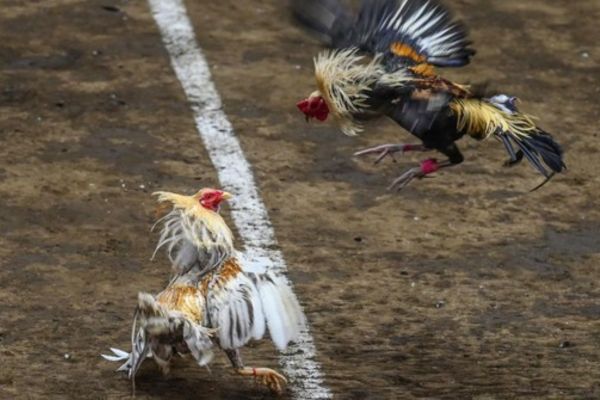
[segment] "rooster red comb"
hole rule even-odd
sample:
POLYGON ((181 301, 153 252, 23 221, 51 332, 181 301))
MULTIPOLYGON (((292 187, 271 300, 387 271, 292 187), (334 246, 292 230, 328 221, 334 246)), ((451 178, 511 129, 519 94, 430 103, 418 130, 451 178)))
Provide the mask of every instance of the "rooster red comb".
POLYGON ((312 96, 297 103, 297 107, 306 115, 307 120, 311 118, 315 118, 320 121, 324 121, 327 119, 329 112, 329 108, 322 96, 312 96))

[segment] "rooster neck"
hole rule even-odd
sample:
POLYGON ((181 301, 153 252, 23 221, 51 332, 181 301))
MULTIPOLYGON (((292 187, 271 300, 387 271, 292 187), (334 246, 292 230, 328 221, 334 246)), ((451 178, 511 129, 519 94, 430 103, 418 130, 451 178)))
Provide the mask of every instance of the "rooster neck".
POLYGON ((314 59, 315 69, 315 76, 319 93, 326 103, 332 115, 344 133, 351 136, 355 135, 362 130, 360 124, 355 120, 354 115, 364 113, 368 108, 367 102, 372 88, 385 71, 378 57, 368 61, 364 56, 358 54, 358 49, 345 49, 347 50, 327 51, 323 52, 314 59))

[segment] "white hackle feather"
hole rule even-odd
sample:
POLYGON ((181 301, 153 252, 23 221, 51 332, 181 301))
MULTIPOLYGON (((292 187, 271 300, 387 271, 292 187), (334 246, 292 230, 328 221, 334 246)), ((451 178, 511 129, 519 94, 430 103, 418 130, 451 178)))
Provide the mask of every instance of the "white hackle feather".
POLYGON ((193 264, 198 264, 201 270, 208 270, 217 266, 229 257, 233 252, 233 235, 223 219, 217 212, 207 209, 201 206, 196 196, 184 196, 167 192, 157 192, 159 202, 169 202, 173 203, 173 209, 155 224, 162 223, 161 234, 154 252, 153 259, 160 248, 166 247, 167 254, 175 269, 179 273, 185 273, 193 264))
POLYGON ((362 130, 362 126, 355 120, 354 115, 369 111, 367 101, 374 86, 379 82, 383 82, 388 85, 399 86, 405 83, 409 78, 406 71, 398 71, 391 73, 387 73, 381 61, 381 57, 377 56, 371 59, 365 56, 360 55, 357 47, 339 50, 327 50, 322 52, 314 58, 315 72, 318 89, 317 95, 322 96, 329 108, 330 112, 344 133, 350 136, 355 136, 362 130))
POLYGON ((358 54, 358 49, 352 48, 340 50, 327 50, 321 53, 314 59, 315 73, 319 93, 326 102, 332 115, 336 120, 346 135, 353 136, 363 129, 355 119, 352 115, 367 110, 367 102, 370 90, 377 80, 384 72, 383 67, 376 58, 366 63, 366 58, 358 54))

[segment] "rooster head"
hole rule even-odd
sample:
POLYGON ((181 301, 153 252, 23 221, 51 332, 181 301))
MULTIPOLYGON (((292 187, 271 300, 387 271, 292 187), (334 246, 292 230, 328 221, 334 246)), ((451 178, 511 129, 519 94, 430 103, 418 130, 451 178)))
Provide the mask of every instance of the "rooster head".
POLYGON ((329 108, 325 100, 318 91, 312 94, 307 98, 297 103, 298 109, 304 113, 306 118, 307 122, 312 118, 315 118, 320 121, 325 121, 329 114, 329 108))
POLYGON ((201 205, 206 209, 216 212, 218 212, 219 208, 222 201, 231 199, 232 195, 229 193, 221 190, 209 188, 204 188, 199 191, 195 196, 198 200, 201 205))

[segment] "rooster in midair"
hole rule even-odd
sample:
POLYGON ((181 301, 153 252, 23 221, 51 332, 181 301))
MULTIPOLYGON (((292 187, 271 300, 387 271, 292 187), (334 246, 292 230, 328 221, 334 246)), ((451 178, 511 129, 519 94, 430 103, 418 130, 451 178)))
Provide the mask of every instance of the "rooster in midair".
POLYGON ((304 316, 286 277, 280 273, 269 271, 258 273, 246 271, 234 248, 232 233, 219 213, 221 202, 231 197, 228 193, 213 189, 202 189, 194 195, 187 196, 166 192, 156 192, 159 202, 171 204, 172 210, 156 223, 162 223, 162 230, 156 250, 165 247, 175 273, 167 288, 156 296, 140 293, 132 331, 132 353, 112 348, 114 355, 104 355, 110 361, 126 361, 118 370, 127 372, 132 382, 143 360, 151 356, 164 372, 168 372, 170 359, 175 354, 191 354, 200 366, 206 365, 211 361, 213 345, 225 351, 235 371, 242 376, 255 377, 275 392, 280 392, 287 379, 279 373, 269 368, 256 368, 244 366, 239 350, 250 341, 262 339, 267 330, 275 346, 281 350, 297 338, 305 324, 304 316))
POLYGON ((519 111, 516 97, 500 94, 487 97, 473 92, 466 86, 450 82, 437 74, 435 67, 459 67, 468 64, 475 51, 469 47, 471 43, 462 24, 452 18, 449 12, 435 0, 364 0, 357 16, 352 15, 336 0, 292 0, 293 13, 301 23, 315 33, 332 48, 321 53, 314 59, 317 90, 297 104, 308 120, 314 118, 324 122, 330 115, 346 135, 355 135, 362 130, 362 121, 377 116, 388 116, 422 141, 416 144, 387 144, 357 152, 357 156, 377 154, 376 163, 395 153, 437 151, 446 156, 445 160, 429 158, 404 173, 391 184, 390 188, 400 189, 416 178, 422 178, 443 168, 459 164, 464 160, 455 142, 465 134, 477 140, 495 137, 502 143, 509 155, 508 165, 516 164, 524 157, 548 180, 556 173, 565 170, 562 149, 549 134, 537 126, 532 117, 519 111))

